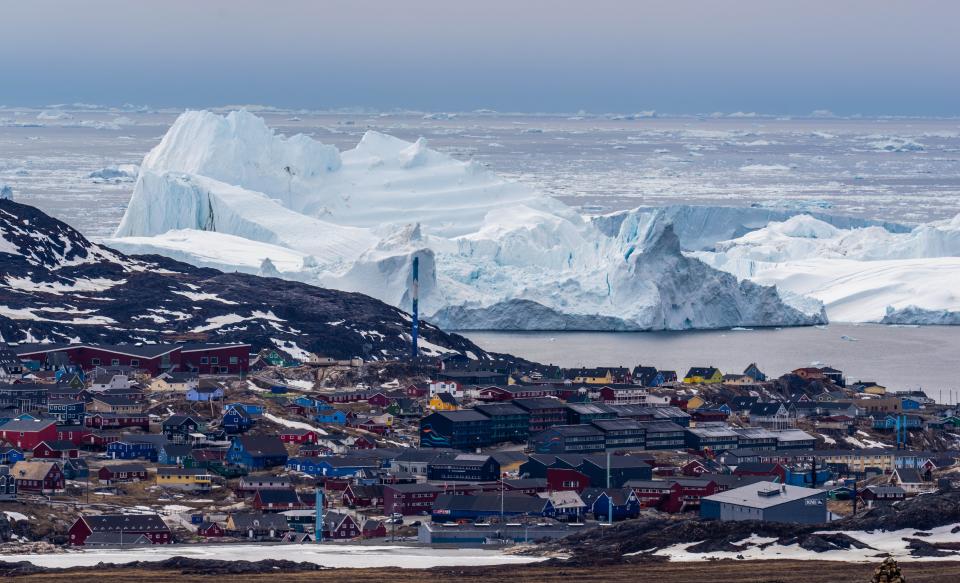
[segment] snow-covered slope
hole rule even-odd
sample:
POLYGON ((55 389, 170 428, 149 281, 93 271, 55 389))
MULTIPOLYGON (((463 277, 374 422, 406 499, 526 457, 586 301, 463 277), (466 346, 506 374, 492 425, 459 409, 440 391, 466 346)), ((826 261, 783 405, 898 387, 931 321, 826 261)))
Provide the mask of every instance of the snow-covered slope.
POLYGON ((816 298, 824 303, 832 321, 940 324, 960 322, 960 217, 921 225, 908 232, 894 233, 880 227, 841 229, 810 216, 800 215, 715 245, 715 251, 694 254, 709 264, 741 277, 777 287, 785 292, 816 298))
MULTIPOLYGON (((296 355, 309 351, 337 358, 360 356, 373 360, 406 356, 409 352, 410 314, 366 296, 277 279, 203 269, 163 257, 131 257, 94 243, 69 226, 30 206, 0 199, 0 342, 76 342, 143 343, 180 341, 245 342, 257 349, 272 346, 296 355)), ((443 332, 430 324, 421 325, 422 351, 429 355, 457 352, 482 359, 487 354, 464 338, 443 332)), ((255 256, 265 247, 283 268, 303 260, 289 249, 281 256, 272 252, 281 248, 209 231, 203 234, 244 261, 243 254, 255 256)), ((173 232, 164 240, 172 246, 178 245, 193 259, 207 251, 173 232)))
POLYGON ((743 282, 681 253, 681 241, 663 213, 645 209, 599 220, 586 220, 567 206, 473 164, 462 162, 428 148, 423 140, 412 143, 369 131, 354 149, 342 152, 304 136, 278 136, 257 116, 241 111, 222 116, 206 112, 186 112, 176 121, 159 145, 145 157, 130 204, 111 244, 129 253, 163 253, 199 265, 278 275, 342 290, 362 292, 396 306, 408 306, 412 256, 421 258, 421 312, 442 324, 462 328, 670 329, 809 324, 824 320, 819 306, 806 304, 801 311, 785 305, 774 290, 743 282))

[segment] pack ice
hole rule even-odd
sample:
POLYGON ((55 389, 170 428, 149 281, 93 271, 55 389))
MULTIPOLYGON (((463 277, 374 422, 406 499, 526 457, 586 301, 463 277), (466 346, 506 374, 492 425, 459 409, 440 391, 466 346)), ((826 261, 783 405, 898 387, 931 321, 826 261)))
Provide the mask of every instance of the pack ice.
POLYGON ((788 297, 803 296, 823 301, 831 321, 858 322, 881 322, 891 324, 960 324, 960 217, 918 225, 913 229, 894 232, 879 226, 866 226, 841 228, 809 215, 797 215, 786 220, 771 222, 766 226, 738 237, 716 243, 712 250, 694 254, 711 265, 735 275, 768 285, 775 285, 788 297))
POLYGON ((261 118, 242 110, 222 115, 192 110, 179 117, 159 144, 144 158, 129 206, 110 245, 131 253, 158 253, 198 265, 276 276, 369 295, 399 307, 408 307, 412 256, 421 258, 421 312, 436 324, 456 329, 580 329, 639 330, 798 325, 824 322, 822 307, 816 302, 786 304, 774 288, 743 280, 684 254, 669 217, 664 212, 641 210, 588 220, 562 203, 497 175, 472 162, 463 162, 427 147, 423 138, 413 143, 371 131, 352 149, 343 152, 303 135, 276 135, 261 118))

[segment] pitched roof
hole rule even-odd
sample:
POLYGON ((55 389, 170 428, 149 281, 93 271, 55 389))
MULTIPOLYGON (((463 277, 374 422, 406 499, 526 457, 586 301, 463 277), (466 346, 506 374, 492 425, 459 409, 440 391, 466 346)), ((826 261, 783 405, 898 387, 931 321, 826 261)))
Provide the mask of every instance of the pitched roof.
POLYGON ((0 431, 34 432, 43 430, 52 425, 57 423, 53 420, 31 420, 33 419, 23 420, 13 419, 0 426, 0 431))
POLYGON ((295 491, 291 489, 272 488, 270 489, 258 489, 255 495, 260 499, 261 503, 268 504, 300 504, 301 500, 295 491))
POLYGON ((55 466, 60 467, 55 463, 50 463, 38 461, 19 461, 14 464, 9 473, 18 479, 35 480, 43 480, 55 466))
POLYGON ((169 528, 157 514, 106 514, 104 515, 84 515, 80 517, 93 532, 119 531, 138 532, 169 532, 169 528))
POLYGON ((243 436, 236 438, 240 443, 245 451, 252 456, 256 457, 277 456, 287 456, 287 451, 279 437, 275 436, 243 436))
POLYGON ((288 527, 286 515, 278 514, 248 513, 238 513, 231 515, 233 525, 237 530, 244 531, 252 529, 257 530, 283 530, 288 527))
POLYGON ((143 464, 133 463, 126 463, 122 464, 119 464, 104 466, 104 468, 115 474, 124 472, 129 473, 144 473, 147 471, 145 466, 143 464))

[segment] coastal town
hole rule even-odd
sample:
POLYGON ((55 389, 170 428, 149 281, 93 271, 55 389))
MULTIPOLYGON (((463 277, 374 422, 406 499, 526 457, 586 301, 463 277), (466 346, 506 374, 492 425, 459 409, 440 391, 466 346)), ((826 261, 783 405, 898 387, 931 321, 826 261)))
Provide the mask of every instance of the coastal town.
POLYGON ((745 521, 822 524, 923 495, 937 495, 960 487, 960 412, 921 391, 882 386, 877 380, 847 379, 842 371, 827 366, 772 372, 749 363, 741 371, 722 371, 708 364, 679 372, 646 365, 566 369, 514 359, 480 360, 454 353, 396 361, 344 360, 240 344, 30 344, 0 345, 0 504, 4 553, 160 545, 249 543, 402 544, 490 547, 555 540, 644 516, 697 521, 745 521))

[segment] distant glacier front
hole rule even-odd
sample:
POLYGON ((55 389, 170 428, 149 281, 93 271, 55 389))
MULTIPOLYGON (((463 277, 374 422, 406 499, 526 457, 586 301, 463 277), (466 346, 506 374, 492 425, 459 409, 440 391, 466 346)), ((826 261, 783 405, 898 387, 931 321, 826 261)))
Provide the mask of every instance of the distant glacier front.
MULTIPOLYGON (((399 307, 408 308, 412 257, 421 258, 421 312, 435 324, 456 329, 537 330, 664 330, 807 325, 825 322, 831 302, 731 267, 717 251, 726 243, 789 220, 802 211, 694 206, 651 207, 589 217, 522 184, 505 180, 474 162, 463 162, 429 148, 424 140, 409 142, 371 131, 353 149, 341 151, 302 135, 287 137, 274 133, 261 118, 242 110, 224 115, 196 111, 183 113, 143 161, 131 201, 114 237, 105 242, 128 253, 158 253, 201 266, 287 278, 370 295, 399 307)), ((815 213, 810 218, 839 231, 878 230, 892 237, 909 235, 910 229, 897 224, 815 213)), ((898 322, 909 315, 954 309, 948 301, 907 310, 895 301, 890 303, 898 322)), ((874 318, 871 311, 866 321, 880 321, 887 312, 885 305, 874 318)))

